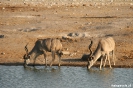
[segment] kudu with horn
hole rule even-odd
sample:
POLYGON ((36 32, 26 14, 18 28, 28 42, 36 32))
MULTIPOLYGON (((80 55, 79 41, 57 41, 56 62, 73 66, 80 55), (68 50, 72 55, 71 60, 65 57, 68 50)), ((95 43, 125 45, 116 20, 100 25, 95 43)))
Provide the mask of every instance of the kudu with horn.
POLYGON ((92 66, 93 66, 96 61, 101 57, 100 70, 101 70, 103 58, 105 55, 106 58, 105 59, 104 66, 103 64, 104 68, 107 60, 108 60, 110 68, 112 68, 111 65, 110 60, 109 53, 112 52, 112 56, 114 56, 112 58, 115 66, 115 59, 114 61, 115 56, 114 58, 115 48, 115 42, 113 38, 111 37, 106 37, 108 38, 103 38, 100 40, 96 49, 93 54, 93 51, 92 53, 91 47, 93 42, 91 39, 91 44, 89 46, 90 54, 88 58, 88 66, 87 66, 89 70, 92 66))
POLYGON ((44 55, 45 63, 46 67, 47 65, 47 57, 46 52, 51 52, 52 54, 52 60, 50 64, 51 67, 53 63, 53 62, 55 59, 55 55, 56 53, 59 57, 59 66, 60 66, 62 51, 62 45, 59 39, 53 38, 49 38, 45 39, 38 39, 35 44, 33 48, 29 53, 28 50, 27 45, 29 44, 26 44, 25 49, 26 53, 23 58, 24 58, 24 67, 25 67, 29 64, 31 59, 35 60, 34 61, 34 65, 33 63, 34 66, 36 59, 38 56, 43 54, 44 55))

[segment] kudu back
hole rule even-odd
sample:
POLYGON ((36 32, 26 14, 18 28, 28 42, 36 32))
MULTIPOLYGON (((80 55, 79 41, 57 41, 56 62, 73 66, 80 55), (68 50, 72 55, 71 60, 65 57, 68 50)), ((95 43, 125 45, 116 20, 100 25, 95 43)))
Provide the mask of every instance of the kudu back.
POLYGON ((91 42, 91 44, 89 46, 90 53, 88 61, 88 69, 90 69, 99 58, 102 57, 101 59, 100 68, 101 71, 101 68, 104 55, 106 58, 104 63, 104 67, 105 65, 107 60, 108 60, 110 67, 111 68, 112 68, 110 62, 109 53, 112 52, 112 56, 114 56, 112 58, 115 66, 115 59, 114 61, 115 56, 114 58, 115 50, 115 42, 113 38, 111 37, 105 37, 107 38, 102 38, 99 42, 97 47, 95 51, 93 52, 95 53, 92 52, 91 47, 93 43, 92 39, 91 42))
POLYGON ((24 58, 24 67, 25 67, 29 64, 31 59, 35 60, 34 61, 34 65, 36 60, 36 59, 38 56, 43 54, 44 55, 45 63, 46 67, 47 65, 47 56, 46 52, 51 52, 52 54, 52 60, 50 64, 51 67, 53 63, 53 62, 55 59, 55 55, 56 53, 59 57, 59 66, 60 66, 62 51, 62 45, 59 39, 53 38, 48 38, 46 39, 39 39, 36 41, 34 46, 30 52, 28 52, 28 50, 27 46, 28 44, 25 46, 26 55, 25 53, 24 58))

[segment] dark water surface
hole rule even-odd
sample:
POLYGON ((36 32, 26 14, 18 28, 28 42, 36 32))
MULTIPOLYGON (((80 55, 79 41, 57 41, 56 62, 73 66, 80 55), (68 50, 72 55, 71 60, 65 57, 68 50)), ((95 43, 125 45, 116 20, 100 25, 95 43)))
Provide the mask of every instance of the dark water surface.
POLYGON ((86 67, 59 67, 61 68, 56 67, 48 68, 44 68, 43 66, 39 66, 35 68, 37 69, 31 68, 25 69, 21 66, 0 66, 0 88, 120 88, 121 85, 121 88, 133 88, 133 69, 131 68, 115 68, 111 70, 107 68, 101 71, 98 71, 100 70, 96 68, 92 68, 92 69, 88 71, 86 67))

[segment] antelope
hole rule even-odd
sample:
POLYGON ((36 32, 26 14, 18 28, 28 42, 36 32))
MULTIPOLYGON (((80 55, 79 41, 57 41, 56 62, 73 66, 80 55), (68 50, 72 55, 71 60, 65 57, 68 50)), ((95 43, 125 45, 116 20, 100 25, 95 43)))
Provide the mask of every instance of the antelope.
POLYGON ((46 68, 47 66, 47 57, 46 52, 51 52, 52 54, 52 60, 50 64, 50 68, 51 67, 55 59, 55 54, 57 54, 59 58, 59 66, 60 66, 62 51, 62 45, 59 39, 53 38, 49 38, 45 39, 38 39, 35 43, 34 47, 33 48, 29 53, 28 50, 27 46, 28 44, 25 46, 25 49, 26 53, 23 58, 24 58, 24 67, 28 67, 27 66, 30 62, 31 59, 35 60, 34 61, 33 67, 34 66, 36 59, 38 56, 43 54, 44 56, 46 68))
POLYGON ((96 49, 93 54, 93 51, 92 53, 91 47, 93 43, 92 39, 91 41, 91 44, 89 46, 90 53, 88 57, 89 57, 88 60, 88 69, 90 69, 99 58, 102 57, 101 60, 100 66, 100 70, 101 70, 103 58, 105 56, 106 57, 105 60, 103 67, 105 67, 106 61, 108 60, 110 67, 111 68, 112 68, 110 62, 109 53, 112 52, 112 56, 114 64, 115 66, 115 62, 114 58, 115 50, 114 52, 115 48, 115 42, 113 38, 111 37, 106 37, 108 38, 103 38, 100 40, 96 49))

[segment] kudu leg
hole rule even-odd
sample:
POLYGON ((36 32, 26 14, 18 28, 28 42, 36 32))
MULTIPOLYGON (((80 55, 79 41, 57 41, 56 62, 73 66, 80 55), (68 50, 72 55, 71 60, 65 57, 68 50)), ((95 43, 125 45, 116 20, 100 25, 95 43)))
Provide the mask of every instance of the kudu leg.
POLYGON ((52 60, 50 64, 50 68, 55 60, 55 51, 52 51, 52 60))
POLYGON ((107 55, 105 55, 105 61, 103 67, 105 67, 107 59, 107 55))
POLYGON ((109 53, 107 53, 108 63, 109 61, 110 68, 112 68, 111 65, 110 60, 109 53))
POLYGON ((113 49, 112 54, 113 58, 112 56, 114 64, 115 66, 115 57, 116 59, 115 55, 115 51, 113 49))
POLYGON ((101 69, 103 60, 103 56, 102 55, 100 66, 100 70, 103 70, 101 69))
POLYGON ((34 58, 33 67, 35 67, 36 58, 35 60, 34 58))
POLYGON ((43 50, 45 62, 45 66, 47 67, 47 58, 45 50, 44 52, 43 50))
POLYGON ((61 56, 62 55, 58 54, 59 60, 59 65, 58 65, 60 68, 61 60, 61 56))

